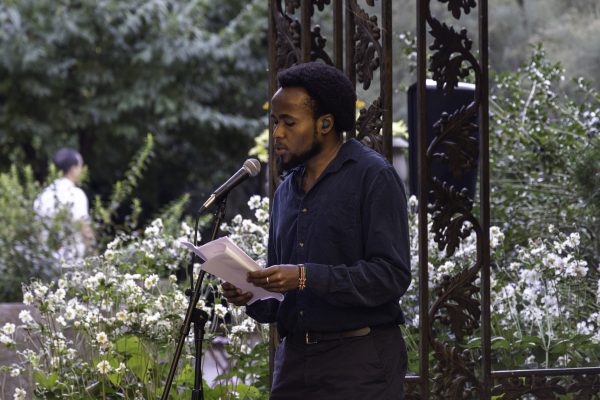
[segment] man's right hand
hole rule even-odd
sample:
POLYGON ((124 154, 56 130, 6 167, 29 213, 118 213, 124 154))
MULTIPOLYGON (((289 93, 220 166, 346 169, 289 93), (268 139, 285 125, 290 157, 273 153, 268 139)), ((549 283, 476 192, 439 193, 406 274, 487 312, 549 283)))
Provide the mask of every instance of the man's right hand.
POLYGON ((242 294, 242 290, 228 282, 224 282, 221 286, 222 286, 223 294, 228 302, 237 306, 245 306, 252 297, 252 293, 248 292, 242 294))

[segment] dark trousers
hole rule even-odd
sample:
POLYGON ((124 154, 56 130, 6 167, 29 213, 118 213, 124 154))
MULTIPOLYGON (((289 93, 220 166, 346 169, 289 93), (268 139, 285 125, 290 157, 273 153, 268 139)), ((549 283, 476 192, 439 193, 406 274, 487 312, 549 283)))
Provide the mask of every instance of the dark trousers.
POLYGON ((403 387, 407 366, 407 355, 404 341, 398 327, 389 327, 374 330, 366 336, 340 339, 312 344, 304 344, 301 338, 285 338, 278 348, 275 357, 273 381, 270 400, 333 400, 337 399, 352 400, 400 400, 404 399, 403 387))

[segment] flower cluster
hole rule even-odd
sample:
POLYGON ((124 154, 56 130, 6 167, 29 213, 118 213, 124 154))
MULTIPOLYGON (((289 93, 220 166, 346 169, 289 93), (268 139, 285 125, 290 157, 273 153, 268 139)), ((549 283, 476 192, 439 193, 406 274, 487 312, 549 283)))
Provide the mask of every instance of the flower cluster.
MULTIPOLYGON (((522 363, 550 366, 554 361, 563 367, 573 360, 567 356, 568 346, 563 342, 574 335, 580 335, 578 339, 593 345, 600 343, 600 282, 588 278, 589 266, 579 255, 580 235, 576 232, 565 234, 558 232, 552 225, 547 228, 554 240, 530 239, 527 246, 518 247, 508 254, 504 253, 504 233, 493 225, 490 229, 490 245, 493 261, 490 280, 493 335, 519 341, 529 358, 522 363), (535 353, 544 357, 536 359, 535 353)), ((453 256, 448 259, 438 247, 429 228, 428 242, 429 262, 428 266, 429 288, 433 289, 441 284, 448 277, 453 276, 475 264, 477 251, 477 239, 474 233, 464 239, 453 256)), ((411 240, 411 264, 413 275, 413 283, 401 300, 408 324, 407 334, 416 334, 419 327, 418 292, 418 229, 417 200, 413 196, 409 201, 409 225, 411 240)), ((518 368, 507 359, 508 366, 518 368)))
POLYGON ((269 202, 269 198, 261 198, 261 196, 256 195, 251 197, 248 203, 250 210, 254 212, 255 220, 243 219, 241 215, 236 215, 230 224, 224 224, 220 227, 242 249, 255 260, 260 266, 265 267, 266 263, 268 240, 269 202))
MULTIPOLYGON (((82 398, 82 393, 89 393, 88 398, 104 398, 112 393, 131 393, 140 398, 156 398, 166 377, 168 363, 189 303, 174 272, 186 267, 190 254, 179 242, 192 240, 193 229, 183 222, 177 235, 168 235, 161 220, 157 218, 141 233, 117 236, 100 256, 90 257, 65 270, 57 282, 49 283, 35 280, 24 286, 23 301, 30 308, 19 313, 20 325, 6 324, 0 331, 0 343, 16 351, 21 362, 1 369, 11 379, 29 371, 35 378, 35 395, 41 398, 82 398), (18 347, 14 336, 19 329, 26 335, 25 349, 18 347)), ((256 352, 262 354, 260 363, 266 364, 265 347, 256 343, 267 343, 268 330, 246 316, 241 308, 229 307, 221 297, 219 281, 209 276, 202 287, 202 295, 197 307, 209 316, 206 326, 208 340, 220 336, 225 338, 231 369, 247 383, 258 378, 253 370, 256 366, 256 352), (251 359, 244 364, 238 361, 243 355, 251 359)), ((248 203, 257 221, 244 220, 238 215, 230 225, 225 224, 221 227, 239 245, 264 265, 268 231, 268 200, 256 196, 248 203)), ((193 357, 193 336, 187 335, 183 357, 193 357)), ((20 388, 13 394, 15 398, 27 397, 25 390, 20 388)), ((189 382, 179 381, 174 384, 189 386, 189 382)), ((180 379, 188 379, 184 372, 180 379)))

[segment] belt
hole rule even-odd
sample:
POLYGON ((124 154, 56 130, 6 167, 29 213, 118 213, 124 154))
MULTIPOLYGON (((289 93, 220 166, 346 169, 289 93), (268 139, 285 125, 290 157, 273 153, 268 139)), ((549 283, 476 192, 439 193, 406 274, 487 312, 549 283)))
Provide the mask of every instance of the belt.
POLYGON ((304 334, 292 335, 291 340, 298 342, 302 339, 302 343, 309 345, 315 344, 326 341, 341 340, 341 339, 365 336, 371 332, 371 327, 364 327, 358 329, 345 331, 331 332, 305 332, 304 334))

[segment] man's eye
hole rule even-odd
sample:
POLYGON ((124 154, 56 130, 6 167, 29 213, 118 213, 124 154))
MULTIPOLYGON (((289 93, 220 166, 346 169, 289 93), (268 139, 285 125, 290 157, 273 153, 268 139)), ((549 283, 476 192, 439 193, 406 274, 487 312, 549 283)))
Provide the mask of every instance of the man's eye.
POLYGON ((292 126, 294 125, 294 121, 292 120, 284 120, 284 123, 288 126, 292 126))

